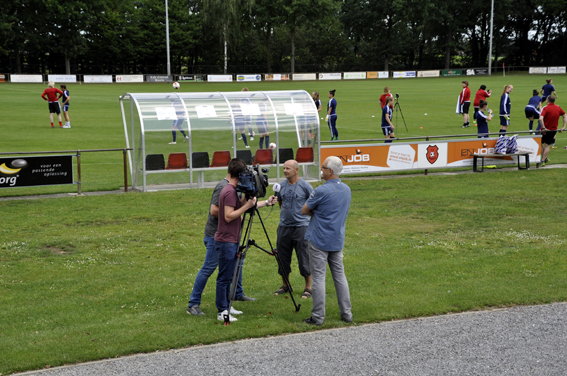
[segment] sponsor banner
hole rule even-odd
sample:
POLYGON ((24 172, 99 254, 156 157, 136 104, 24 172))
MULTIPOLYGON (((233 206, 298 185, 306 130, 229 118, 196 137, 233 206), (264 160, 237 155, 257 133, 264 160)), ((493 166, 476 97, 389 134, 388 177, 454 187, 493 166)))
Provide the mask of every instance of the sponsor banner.
POLYGON ((466 74, 467 76, 478 75, 487 75, 488 73, 488 69, 486 68, 482 68, 478 69, 468 69, 466 70, 466 74))
POLYGON ((317 74, 313 73, 310 73, 306 74, 292 74, 292 79, 295 80, 316 80, 317 78, 317 74))
POLYGON ((398 72, 393 72, 393 78, 411 78, 416 77, 416 71, 402 71, 398 72))
POLYGON ((173 79, 173 75, 146 75, 146 82, 159 83, 169 83, 174 81, 173 79))
POLYGON ((290 74, 265 74, 263 78, 267 81, 269 81, 290 80, 290 74))
POLYGON ((318 76, 320 81, 321 80, 341 80, 342 76, 342 74, 340 73, 321 73, 318 76))
POLYGON ((344 79, 366 79, 366 72, 345 72, 344 75, 344 79))
POLYGON ((52 81, 58 83, 76 83, 77 81, 77 76, 75 75, 55 75, 49 74, 48 77, 48 81, 52 81))
POLYGON ((212 82, 232 82, 233 80, 233 76, 231 75, 207 75, 207 81, 212 82))
POLYGON ((199 82, 204 81, 205 77, 204 75, 192 75, 186 74, 188 75, 178 75, 177 77, 177 81, 180 82, 189 82, 194 81, 199 82))
POLYGON ((389 72, 387 71, 383 71, 381 72, 366 72, 366 77, 367 79, 376 78, 388 78, 389 76, 389 72))
POLYGON ((416 168, 417 156, 417 144, 376 144, 374 145, 349 145, 335 147, 329 146, 321 147, 321 157, 323 161, 330 156, 336 156, 340 158, 343 163, 343 170, 342 174, 351 174, 390 171, 408 170, 416 168))
MULTIPOLYGON (((473 160, 473 154, 492 154, 498 138, 455 141, 421 142, 413 143, 352 145, 332 146, 321 146, 321 159, 324 160, 330 156, 338 156, 344 164, 343 174, 353 174, 422 169, 472 166, 473 160)), ((541 136, 530 136, 517 139, 519 152, 530 152, 530 162, 538 163, 541 158, 541 136)), ((517 163, 517 157, 493 158, 486 157, 485 163, 504 165, 517 163)))
POLYGON ((144 75, 116 75, 115 77, 116 83, 143 83, 144 81, 144 75))
POLYGON ((463 70, 451 69, 453 70, 443 70, 441 71, 441 75, 445 77, 448 76, 462 76, 463 74, 463 70))
POLYGON ((257 81, 261 81, 262 79, 261 75, 259 74, 251 74, 253 75, 247 74, 236 75, 236 79, 238 82, 257 81))
POLYGON ((42 75, 27 75, 11 74, 10 77, 10 81, 14 83, 42 83, 43 79, 42 75))
POLYGON ((4 74, 0 74, 0 82, 5 82, 6 78, 4 74))
POLYGON ((418 77, 439 77, 440 75, 440 74, 439 70, 430 70, 426 71, 418 71, 417 74, 418 77))
POLYGON ((0 188, 5 188, 35 186, 54 185, 73 184, 73 170, 72 155, 66 156, 52 156, 28 157, 0 158, 0 188))
POLYGON ((113 81, 113 76, 111 75, 84 75, 83 78, 83 82, 86 83, 112 83, 113 81))
POLYGON ((547 72, 547 68, 545 67, 530 67, 529 70, 529 74, 546 74, 547 72))
POLYGON ((565 74, 566 72, 566 67, 564 66, 562 67, 548 67, 547 69, 547 73, 550 74, 565 74))

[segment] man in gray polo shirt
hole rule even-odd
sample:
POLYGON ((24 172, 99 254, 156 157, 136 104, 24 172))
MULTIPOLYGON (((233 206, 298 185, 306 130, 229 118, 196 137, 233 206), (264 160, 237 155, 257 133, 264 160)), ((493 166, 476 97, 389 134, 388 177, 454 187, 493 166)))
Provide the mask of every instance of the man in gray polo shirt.
POLYGON ((349 210, 351 199, 351 192, 349 187, 340 181, 339 176, 343 168, 341 160, 337 157, 328 157, 321 167, 322 177, 326 182, 314 190, 302 209, 302 214, 312 216, 305 236, 308 241, 310 266, 313 281, 313 306, 311 316, 303 321, 311 325, 322 325, 325 317, 325 283, 326 267, 328 263, 333 278, 342 320, 346 322, 352 322, 351 304, 348 284, 344 271, 342 250, 344 246, 345 232, 345 225, 349 210))
POLYGON ((299 177, 299 164, 294 160, 289 160, 284 163, 284 174, 287 180, 281 182, 281 186, 280 191, 276 194, 281 211, 280 216, 280 220, 277 232, 277 248, 282 268, 277 271, 282 277, 283 284, 273 295, 281 295, 289 292, 289 287, 285 281, 289 281, 289 276, 291 272, 291 261, 294 247, 297 256, 300 273, 305 279, 305 287, 301 298, 312 298, 311 274, 309 268, 309 257, 305 235, 309 221, 309 217, 301 213, 303 206, 313 191, 312 186, 304 180, 299 177))

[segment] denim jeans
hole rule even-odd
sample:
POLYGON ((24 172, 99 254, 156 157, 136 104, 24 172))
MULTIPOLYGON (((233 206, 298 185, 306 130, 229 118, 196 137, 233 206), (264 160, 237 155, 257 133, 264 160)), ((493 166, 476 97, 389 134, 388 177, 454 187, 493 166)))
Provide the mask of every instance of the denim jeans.
MULTIPOLYGON (((214 238, 209 236, 205 235, 203 241, 206 248, 206 252, 204 264, 197 274, 193 287, 189 302, 189 307, 201 304, 201 296, 209 278, 215 271, 219 264, 219 255, 214 246, 214 238)), ((241 275, 237 286, 236 297, 238 298, 243 295, 242 282, 242 275, 241 275)))
POLYGON ((230 286, 233 278, 234 272, 237 262, 236 255, 239 245, 238 243, 227 243, 215 242, 214 245, 218 253, 219 259, 219 270, 217 279, 216 294, 216 305, 219 313, 228 309, 230 286))

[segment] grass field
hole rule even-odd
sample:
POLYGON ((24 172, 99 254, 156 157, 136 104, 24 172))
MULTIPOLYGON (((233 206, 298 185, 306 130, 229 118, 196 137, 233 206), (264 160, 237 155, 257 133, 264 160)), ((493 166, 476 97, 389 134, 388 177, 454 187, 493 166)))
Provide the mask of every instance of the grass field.
MULTIPOLYGON (((234 304, 245 313, 237 323, 225 328, 216 319, 214 274, 203 296, 204 317, 188 316, 185 311, 192 286, 205 254, 202 239, 211 189, 28 200, 0 201, 0 348, 0 375, 128 354, 257 337, 315 330, 300 321, 310 314, 311 301, 301 300, 301 311, 297 315, 289 298, 271 296, 281 283, 274 259, 257 250, 250 251, 244 267, 244 291, 258 302, 234 304)), ((345 245, 345 268, 351 291, 355 324, 521 304, 537 304, 567 300, 566 216, 567 206, 562 194, 567 178, 564 169, 490 171, 480 174, 406 177, 393 179, 347 180, 353 194, 345 245)), ((0 85, 4 124, 0 152, 124 147, 124 139, 117 97, 125 92, 169 91, 170 85, 68 85, 74 101, 70 130, 50 130, 45 102, 39 98, 43 85, 0 85)), ((393 93, 399 92, 409 132, 400 136, 462 133, 460 119, 454 113, 455 99, 460 90, 460 78, 375 81, 248 84, 250 90, 299 89, 324 91, 337 88, 339 127, 347 139, 379 136, 375 118, 377 99, 384 85, 391 85, 393 93)), ((94 153, 84 157, 84 190, 117 189, 122 179, 122 153, 94 153)), ((473 90, 484 82, 490 89, 513 83, 511 131, 528 128, 522 112, 532 89, 542 87, 542 76, 470 79, 473 90)), ((332 283, 328 278, 327 315, 323 328, 342 327, 332 283)), ((240 89, 240 84, 183 84, 181 90, 220 91, 240 89)), ((0 190, 2 196, 54 192, 73 192, 69 187, 0 190)), ((270 236, 274 242, 280 210, 261 209, 270 236)), ((565 163, 565 134, 561 134, 550 160, 565 163)), ((302 279, 293 264, 291 282, 299 293, 302 279)), ((267 244, 257 225, 252 235, 262 246, 267 244)), ((565 76, 554 78, 561 100, 565 76)))
MULTIPOLYGON (((439 78, 337 81, 222 83, 183 83, 180 90, 201 92, 238 91, 245 85, 251 90, 278 90, 301 89, 311 92, 319 91, 325 108, 327 90, 336 89, 338 120, 337 124, 342 140, 378 138, 383 137, 379 127, 380 111, 378 100, 384 86, 390 86, 393 93, 399 93, 404 116, 408 127, 407 132, 399 118, 396 136, 403 137, 476 133, 475 129, 461 129, 462 119, 455 114, 456 99, 461 90, 462 77, 439 78)), ((39 97, 46 85, 26 84, 2 84, 0 88, 0 115, 3 120, 3 134, 0 140, 0 152, 121 148, 126 147, 118 97, 127 92, 173 92, 171 84, 68 84, 72 99, 70 115, 72 128, 63 130, 49 128, 47 104, 39 97)), ((528 130, 524 110, 533 89, 539 89, 545 82, 546 76, 521 76, 504 77, 488 76, 468 77, 473 95, 481 84, 486 84, 493 92, 493 99, 489 101, 489 107, 498 108, 500 95, 505 84, 513 84, 511 132, 528 130)), ((82 153, 82 189, 86 191, 118 189, 123 183, 122 152, 104 152, 100 153, 82 153)), ((76 186, 53 186, 49 187, 2 190, 0 196, 56 192, 75 192, 76 186)), ((549 155, 553 163, 567 163, 567 156, 565 136, 561 133, 558 137, 558 148, 549 155)), ((567 76, 559 75, 553 79, 559 94, 558 104, 567 107, 562 94, 562 88, 567 86, 567 76)), ((496 120, 489 124, 491 131, 497 131, 499 127, 496 120)), ((183 151, 184 145, 171 146, 171 151, 183 151)), ((171 136, 166 131, 163 143, 166 148, 171 136)), ((257 146, 256 142, 251 142, 253 153, 257 146)), ((322 135, 327 135, 327 129, 321 129, 322 135)))

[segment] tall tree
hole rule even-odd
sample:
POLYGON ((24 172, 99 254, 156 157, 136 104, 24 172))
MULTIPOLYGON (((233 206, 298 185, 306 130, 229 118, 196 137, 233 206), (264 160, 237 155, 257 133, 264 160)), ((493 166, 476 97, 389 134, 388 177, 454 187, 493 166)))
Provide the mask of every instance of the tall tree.
POLYGON ((223 41, 224 53, 224 73, 227 74, 228 56, 228 38, 237 34, 239 30, 243 12, 245 8, 249 10, 254 3, 254 0, 203 0, 203 18, 205 22, 214 25, 221 25, 221 36, 223 41))

